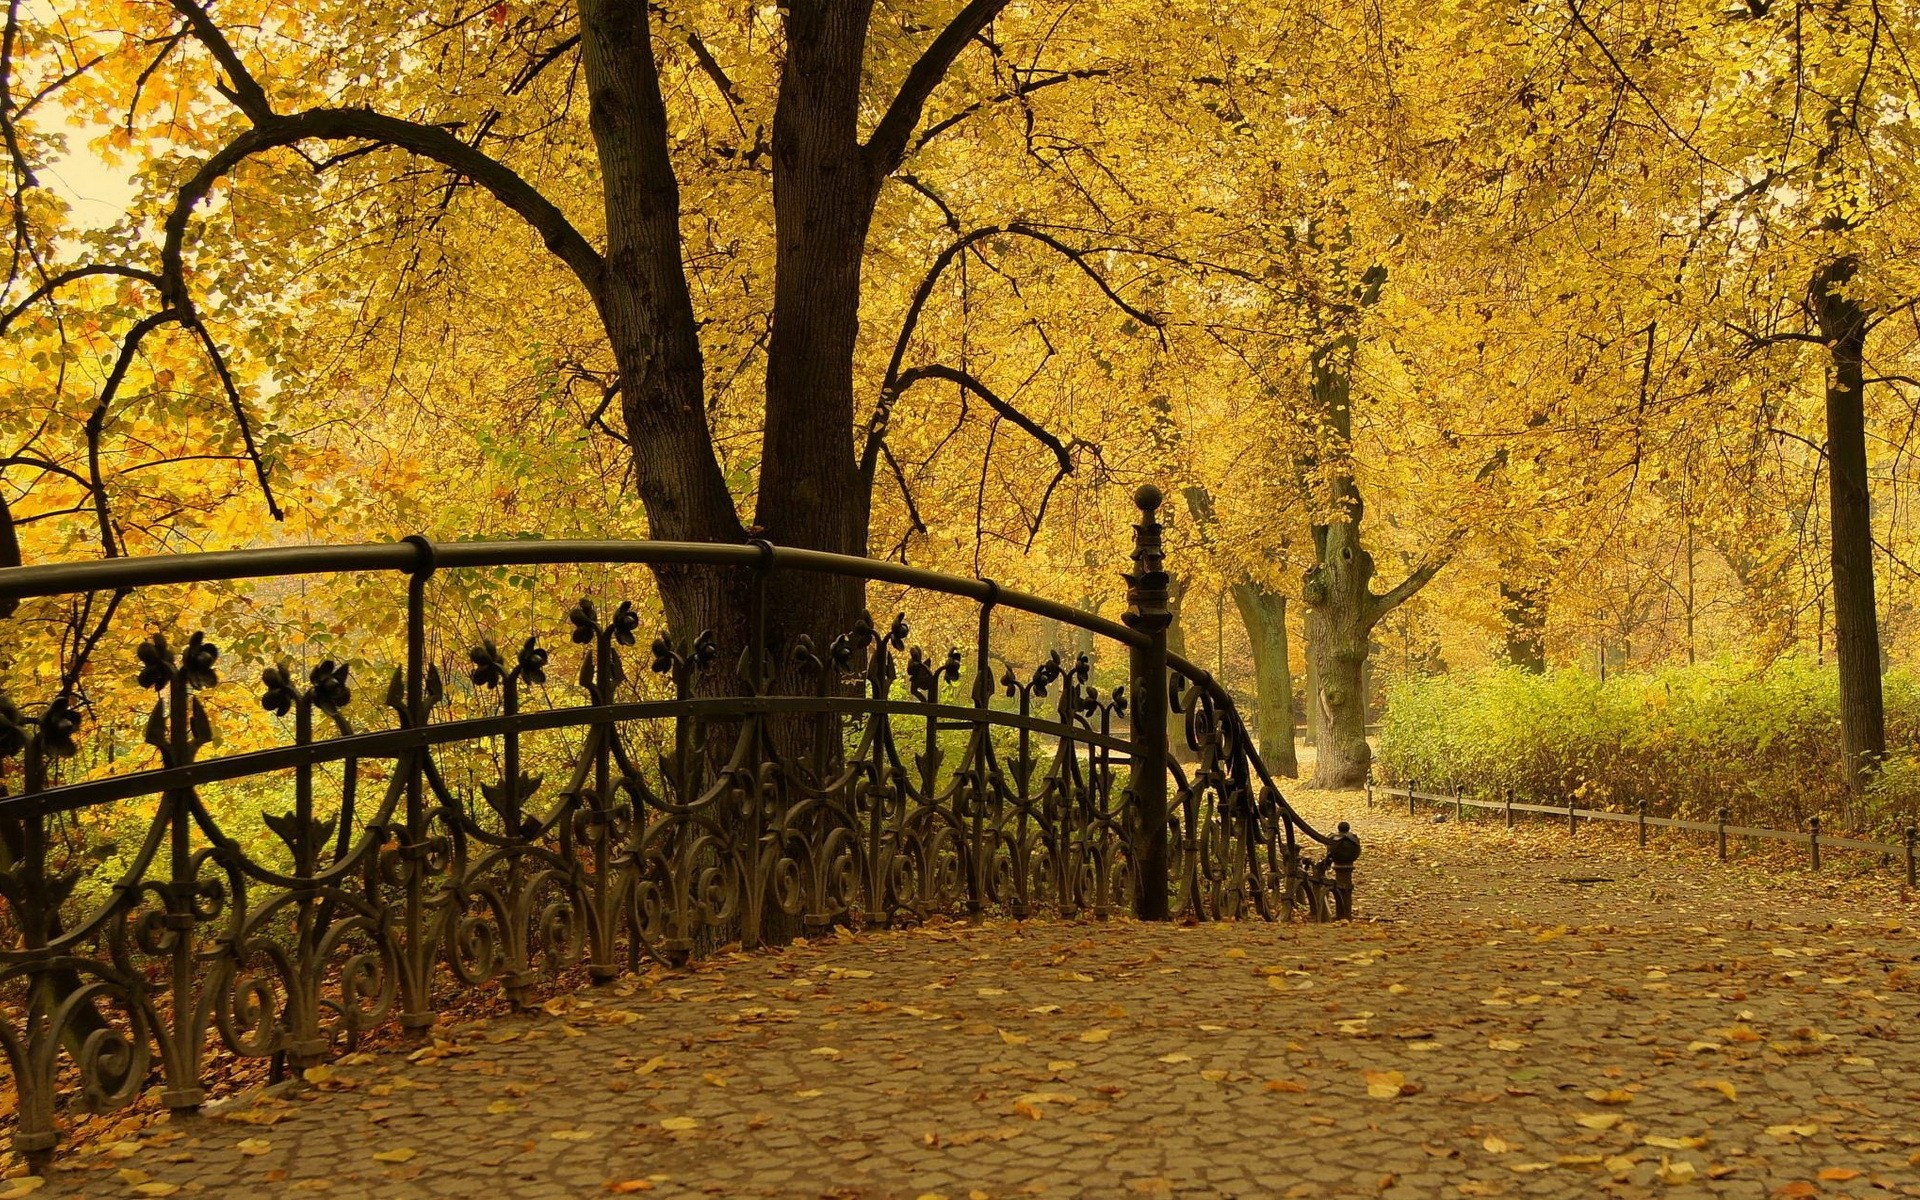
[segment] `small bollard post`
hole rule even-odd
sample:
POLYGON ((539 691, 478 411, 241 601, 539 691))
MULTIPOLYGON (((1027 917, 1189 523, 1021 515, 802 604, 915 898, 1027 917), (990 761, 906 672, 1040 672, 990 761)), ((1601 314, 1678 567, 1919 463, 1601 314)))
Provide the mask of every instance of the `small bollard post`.
POLYGON ((1567 804, 1568 831, 1571 838, 1577 834, 1577 815, 1576 798, 1569 796, 1567 804))
POLYGON ((1370 771, 1365 781, 1365 803, 1367 808, 1372 809, 1374 800, 1374 780, 1370 771))
POLYGON ((1721 863, 1726 863, 1728 856, 1727 827, 1730 811, 1726 806, 1722 806, 1718 811, 1717 831, 1718 859, 1721 863))
POLYGON ((1908 886, 1913 887, 1920 883, 1917 873, 1916 849, 1920 844, 1920 828, 1910 824, 1905 831, 1906 873, 1908 886))
POLYGON ((1809 839, 1811 870, 1818 872, 1821 868, 1821 854, 1819 837, 1821 822, 1819 816, 1811 816, 1809 820, 1809 839))
POLYGON ((1409 777, 1407 788, 1408 812, 1410 817, 1416 815, 1416 801, 1417 779, 1409 777))
POLYGON ((1455 794, 1456 808, 1455 817, 1456 821, 1463 820, 1465 811, 1463 801, 1463 788, 1456 782, 1455 789, 1455 794))
POLYGON ((1504 787, 1504 810, 1506 828, 1511 831, 1514 827, 1513 790, 1511 786, 1504 787))
POLYGON ((1637 804, 1638 820, 1638 844, 1640 849, 1644 850, 1647 846, 1648 830, 1647 816, 1648 806, 1646 799, 1641 799, 1637 804))

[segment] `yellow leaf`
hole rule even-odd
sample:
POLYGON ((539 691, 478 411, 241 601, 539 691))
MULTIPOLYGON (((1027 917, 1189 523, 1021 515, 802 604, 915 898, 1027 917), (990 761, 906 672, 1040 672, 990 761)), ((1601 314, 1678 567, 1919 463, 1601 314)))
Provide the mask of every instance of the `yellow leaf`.
POLYGON ((1509 1153, 1518 1148, 1516 1144, 1508 1142, 1496 1135, 1488 1135, 1482 1142, 1483 1148, 1490 1153, 1499 1154, 1509 1153))
POLYGON ((714 1086, 724 1088, 728 1086, 728 1082, 726 1077, 714 1072, 705 1072, 702 1077, 704 1081, 714 1086))
POLYGON ((1264 1086, 1264 1091, 1271 1093, 1304 1093, 1308 1090, 1306 1084, 1297 1081, 1276 1079, 1267 1081, 1264 1086))
POLYGON ((582 1142, 590 1140, 597 1136, 597 1131, 576 1129, 563 1129, 551 1131, 548 1136, 557 1140, 573 1142, 582 1142))
POLYGON ((1615 1113, 1597 1113, 1582 1116, 1576 1119, 1578 1124, 1588 1129, 1602 1131, 1611 1129, 1620 1124, 1623 1118, 1621 1114, 1615 1113))
POLYGON ((1663 1158, 1660 1166, 1656 1172, 1656 1177, 1662 1182, 1669 1185, 1677 1185, 1692 1182, 1698 1175, 1697 1167, 1692 1162, 1685 1160, 1673 1161, 1663 1158))
POLYGON ((1699 1081, 1693 1085, 1698 1088, 1716 1091, 1730 1101, 1737 1100, 1738 1090, 1731 1081, 1724 1079, 1708 1079, 1699 1081))
POLYGON ((674 1132, 688 1131, 698 1128, 700 1123, 696 1118, 684 1116, 676 1116, 662 1119, 659 1124, 662 1129, 674 1132))
POLYGON ((1013 1110, 1016 1114, 1026 1117, 1031 1120, 1040 1120, 1044 1113, 1038 1105, 1022 1100, 1014 1103, 1013 1110))
POLYGON ((257 1156, 267 1154, 271 1149, 271 1143, 265 1139, 257 1138, 246 1138, 236 1143, 236 1148, 243 1156, 257 1156))
POLYGON ((303 1073, 303 1077, 306 1082, 313 1084, 320 1084, 330 1081, 333 1077, 332 1067, 322 1064, 307 1068, 303 1073))
POLYGON ((1105 1028, 1091 1028, 1079 1035, 1079 1041, 1086 1043, 1104 1043, 1110 1039, 1112 1030, 1105 1028))
POLYGON ((1644 1144, 1658 1148, 1672 1150, 1695 1150, 1703 1148, 1708 1144, 1708 1138, 1702 1135, 1677 1138, 1659 1135, 1649 1135, 1642 1139, 1644 1144))
POLYGON ((180 1186, 176 1184, 158 1181, 153 1181, 140 1184, 133 1188, 134 1194, 142 1196, 159 1197, 171 1196, 180 1191, 180 1186))
POLYGON ((1523 1049, 1526 1043, 1516 1039, 1503 1037, 1493 1037, 1488 1044, 1490 1049, 1503 1052, 1511 1052, 1523 1049))
POLYGON ((1819 1171, 1817 1177, 1820 1181, 1831 1182, 1843 1182, 1850 1181, 1860 1176, 1862 1172, 1858 1169, 1839 1167, 1828 1167, 1819 1171))
POLYGON ((490 1103, 486 1108, 486 1112, 491 1115, 506 1115, 518 1111, 518 1106, 506 1100, 497 1100, 490 1103))
POLYGON ((123 1183, 134 1186, 148 1181, 152 1178, 150 1174, 142 1170, 134 1168, 122 1168, 115 1173, 117 1178, 123 1183))
POLYGON ((1026 1045, 1030 1040, 1028 1036, 1001 1029, 998 1033, 1003 1042, 1010 1046, 1026 1045))
POLYGON ((1223 1082, 1227 1079, 1228 1071, 1221 1069, 1208 1069, 1201 1072, 1202 1079, 1212 1082, 1223 1082))
POLYGON ((841 1051, 835 1047, 827 1046, 812 1048, 809 1053, 815 1056, 836 1060, 841 1057, 841 1051))
POLYGON ((650 1180, 642 1179, 627 1179, 629 1180, 612 1181, 607 1184, 607 1190, 614 1194, 629 1194, 653 1190, 654 1185, 650 1180))
POLYGON ((0 1200, 19 1200, 43 1186, 46 1181, 43 1177, 30 1175, 0 1182, 0 1200))
POLYGON ((1158 1057, 1159 1062, 1172 1065, 1186 1063, 1193 1061, 1192 1055, 1178 1052, 1171 1052, 1158 1057))
POLYGON ((824 1094, 821 1089, 805 1089, 795 1093, 796 1098, 803 1099, 808 1099, 817 1098, 824 1094))
POLYGON ((1802 1123, 1798 1124, 1782 1124, 1766 1127, 1765 1132, 1768 1136, 1781 1140, 1791 1141, 1797 1138, 1813 1136, 1819 1132, 1820 1125, 1812 1123, 1802 1123))
POLYGON ((375 1152, 372 1156, 374 1161, 384 1163, 403 1163, 413 1158, 417 1153, 414 1149, 402 1147, 388 1150, 375 1152))
POLYGON ((1367 1095, 1371 1098, 1380 1099, 1395 1098, 1401 1095, 1405 1080, 1403 1073, 1394 1070, 1384 1071, 1363 1071, 1367 1095))
POLYGON ((1632 1102, 1634 1098, 1634 1094, 1624 1089, 1613 1089, 1609 1090, 1593 1089, 1584 1093, 1587 1099, 1596 1103, 1611 1105, 1622 1105, 1632 1102))

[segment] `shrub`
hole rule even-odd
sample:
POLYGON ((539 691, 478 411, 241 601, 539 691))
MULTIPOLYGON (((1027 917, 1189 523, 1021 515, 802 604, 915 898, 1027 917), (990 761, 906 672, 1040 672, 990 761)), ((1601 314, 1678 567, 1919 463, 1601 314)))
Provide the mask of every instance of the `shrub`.
POLYGON ((1890 758, 1861 801, 1848 798, 1840 748, 1836 676, 1832 669, 1793 657, 1761 668, 1728 660, 1615 675, 1604 682, 1582 671, 1566 670, 1537 675, 1510 668, 1404 680, 1390 688, 1377 760, 1382 777, 1397 784, 1412 778, 1439 790, 1460 786, 1489 795, 1511 787, 1517 799, 1632 811, 1643 800, 1652 814, 1709 821, 1723 804, 1731 809, 1736 822, 1797 829, 1816 813, 1837 833, 1844 828, 1891 835, 1920 812, 1920 681, 1904 672, 1889 673, 1885 687, 1890 758))

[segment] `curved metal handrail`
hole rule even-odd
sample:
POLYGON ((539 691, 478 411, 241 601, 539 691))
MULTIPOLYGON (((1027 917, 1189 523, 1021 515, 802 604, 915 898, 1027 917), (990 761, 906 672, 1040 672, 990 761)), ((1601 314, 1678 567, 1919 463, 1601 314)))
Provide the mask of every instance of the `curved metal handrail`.
POLYGON ((179 648, 156 636, 141 647, 141 684, 157 693, 145 734, 161 764, 100 778, 54 781, 56 702, 36 719, 7 708, 0 760, 25 754, 25 788, 0 794, 0 1052, 20 1085, 15 1147, 42 1160, 59 1140, 54 1100, 72 1071, 95 1106, 124 1104, 157 1069, 169 1107, 191 1108, 205 1097, 202 1068, 213 1035, 233 1054, 312 1064, 380 1024, 430 1025, 439 972, 470 985, 496 980, 521 1004, 539 975, 577 966, 604 980, 646 954, 683 959, 707 938, 758 945, 782 919, 819 927, 841 918, 1035 908, 1166 916, 1171 893, 1186 916, 1348 916, 1356 838, 1319 833, 1287 803, 1225 688, 1199 666, 1165 651, 1165 590, 1153 493, 1140 504, 1126 624, 990 582, 864 558, 771 546, 608 540, 530 540, 275 548, 0 569, 0 601, 261 578, 383 571, 407 578, 405 657, 384 698, 390 727, 356 730, 346 717, 346 670, 325 662, 302 684, 282 665, 266 672, 263 708, 294 719, 295 743, 198 758, 214 734, 198 693, 218 686, 218 651, 197 633, 179 648), (498 712, 433 720, 445 692, 427 648, 427 578, 442 571, 518 565, 624 565, 721 567, 757 573, 756 614, 765 615, 765 580, 777 570, 824 573, 960 597, 980 606, 972 704, 945 691, 962 677, 958 650, 941 663, 908 649, 904 620, 883 632, 867 617, 829 649, 797 638, 779 647, 808 694, 773 694, 763 664, 775 660, 756 619, 741 650, 743 695, 697 696, 694 681, 721 653, 711 640, 654 643, 653 669, 671 680, 672 698, 636 698, 619 657, 637 643, 632 606, 602 615, 586 600, 569 613, 586 703, 520 710, 521 689, 543 681, 548 654, 529 637, 511 669, 490 640, 472 650, 474 685, 499 690, 498 712), (1000 607, 1056 621, 1127 649, 1131 689, 1092 687, 1089 657, 991 676, 989 615, 1000 607), (76 894, 79 860, 54 847, 65 813, 153 797, 137 849, 107 878, 76 894), (199 789, 290 773, 289 812, 211 807, 199 789), (452 748, 486 744, 498 781, 448 782, 452 748), (633 724, 670 724, 657 771, 626 743, 633 724), (523 771, 521 737, 564 728, 585 736, 530 748, 527 762, 559 767, 555 784, 523 771), (1169 711, 1186 713, 1192 774, 1165 754, 1169 711), (315 804, 316 767, 341 766, 331 807, 315 804), (366 766, 379 788, 365 809, 354 802, 366 766), (339 736, 314 738, 315 714, 330 716, 339 736), (1296 833, 1325 849, 1319 860, 1302 858, 1296 833), (225 827, 253 817, 263 826, 239 838, 225 827), (158 1001, 159 978, 189 1005, 158 1001))
POLYGON ((988 580, 949 575, 903 564, 820 551, 755 544, 732 544, 637 540, 530 539, 498 541, 433 542, 416 538, 388 544, 260 548, 175 555, 160 555, 0 568, 0 602, 83 592, 300 575, 376 571, 412 574, 423 570, 541 565, 697 565, 806 571, 890 583, 949 594, 1057 620, 1131 646, 1144 644, 1146 636, 1115 622, 1053 600, 1002 587, 988 580))

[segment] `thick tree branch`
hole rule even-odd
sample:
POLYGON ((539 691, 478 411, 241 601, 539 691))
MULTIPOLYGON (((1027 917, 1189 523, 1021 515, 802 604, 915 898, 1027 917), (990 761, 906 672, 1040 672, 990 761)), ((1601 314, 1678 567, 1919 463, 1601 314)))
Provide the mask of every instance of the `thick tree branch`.
POLYGON ((1375 619, 1383 618, 1408 600, 1431 581, 1450 561, 1456 552, 1458 536, 1449 540, 1437 555, 1424 561, 1397 585, 1384 594, 1373 596, 1375 619))
POLYGON ((894 98, 862 149, 874 187, 900 164, 927 101, 963 48, 1006 6, 1008 0, 970 0, 912 66, 894 98))
POLYGON ((97 264, 67 270, 50 276, 19 302, 0 316, 0 335, 4 335, 13 323, 29 308, 59 288, 83 278, 106 275, 123 277, 147 283, 159 288, 162 278, 156 273, 142 269, 111 264, 97 264))
POLYGON ((161 285, 165 302, 189 315, 193 310, 184 282, 182 258, 188 222, 195 207, 219 181, 252 156, 309 140, 365 140, 401 149, 437 163, 472 180, 532 226, 549 249, 572 269, 597 305, 602 297, 603 258, 552 202, 510 168, 442 129, 362 109, 315 109, 284 117, 274 117, 242 134, 209 159, 180 190, 166 222, 162 256, 161 285))
POLYGON ((257 126, 272 122, 275 114, 263 88, 248 70, 223 32, 214 22, 204 7, 194 0, 172 0, 173 7, 186 19, 195 36, 214 58, 227 77, 227 83, 215 86, 257 126))

